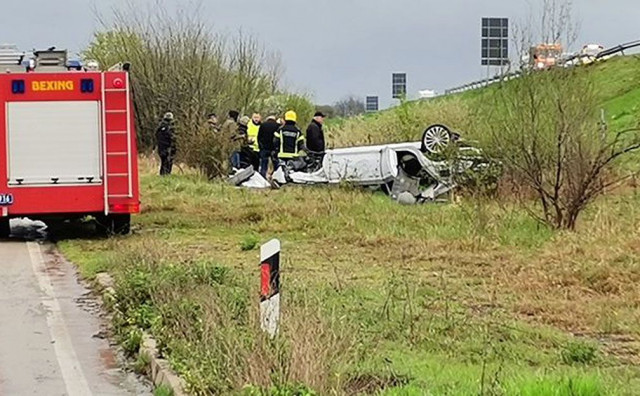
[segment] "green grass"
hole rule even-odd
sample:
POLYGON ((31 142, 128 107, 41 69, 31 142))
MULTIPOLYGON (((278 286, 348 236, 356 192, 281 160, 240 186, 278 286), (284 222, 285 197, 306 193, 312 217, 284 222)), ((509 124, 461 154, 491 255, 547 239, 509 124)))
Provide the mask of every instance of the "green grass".
POLYGON ((143 161, 143 214, 134 219, 134 234, 126 238, 63 241, 59 244, 64 254, 79 265, 84 277, 105 269, 113 274, 117 282, 116 324, 127 347, 136 350, 138 327, 154 333, 175 369, 183 375, 195 393, 284 394, 301 385, 320 393, 352 394, 357 389, 367 389, 391 395, 463 395, 467 394, 632 395, 640 386, 633 350, 638 345, 615 340, 640 337, 640 312, 634 304, 636 280, 640 280, 640 251, 636 247, 640 223, 640 196, 632 191, 603 199, 587 212, 576 233, 558 233, 540 225, 515 206, 462 201, 458 204, 402 207, 380 194, 349 188, 289 188, 277 191, 248 191, 209 181, 193 173, 159 179, 143 161), (257 246, 275 237, 283 242, 283 281, 284 327, 276 343, 264 342, 257 325, 259 271, 257 246))
MULTIPOLYGON (((388 141, 404 141, 408 139, 418 140, 426 126, 436 123, 442 123, 462 133, 464 137, 475 139, 479 138, 475 126, 478 118, 477 109, 486 109, 486 105, 495 102, 493 97, 500 86, 494 85, 489 87, 425 101, 410 102, 406 104, 412 114, 408 123, 401 120, 399 113, 402 106, 376 113, 350 119, 334 120, 328 123, 329 137, 329 144, 337 147, 346 146, 356 143, 380 143, 388 141)), ((606 119, 610 129, 616 131, 634 127, 640 125, 640 118, 638 110, 640 106, 640 56, 620 56, 607 61, 580 68, 578 75, 585 75, 593 85, 599 102, 606 115, 606 119)))
POLYGON ((164 385, 161 385, 154 390, 154 396, 173 396, 174 394, 173 390, 168 387, 164 385))
MULTIPOLYGON (((348 187, 294 187, 270 191, 249 191, 210 181, 194 172, 159 178, 153 173, 157 164, 142 160, 143 213, 134 219, 134 234, 128 238, 71 240, 60 242, 60 248, 89 279, 102 270, 110 272, 116 280, 117 297, 114 302, 114 322, 124 348, 135 354, 141 329, 151 332, 159 341, 161 350, 195 394, 284 395, 313 395, 317 394, 581 396, 602 395, 634 396, 640 388, 640 312, 637 289, 640 278, 640 196, 634 184, 600 199, 585 212, 575 232, 558 232, 536 222, 517 204, 465 199, 448 205, 399 206, 382 194, 348 187), (259 329, 259 245, 273 238, 282 240, 282 281, 283 321, 278 337, 269 340, 259 329)), ((494 87, 427 102, 406 103, 406 108, 338 122, 330 132, 334 144, 367 143, 408 138, 429 122, 443 122, 463 131, 471 127, 477 102, 487 101, 494 87)), ((637 124, 640 101, 639 58, 626 56, 587 68, 613 128, 626 128, 637 124)))

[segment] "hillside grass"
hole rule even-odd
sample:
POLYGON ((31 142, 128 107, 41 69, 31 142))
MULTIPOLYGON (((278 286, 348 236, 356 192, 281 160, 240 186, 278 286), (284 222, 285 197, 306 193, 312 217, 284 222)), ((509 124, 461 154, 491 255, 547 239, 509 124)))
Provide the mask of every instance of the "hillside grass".
MULTIPOLYGON (((427 100, 420 100, 402 104, 394 108, 349 119, 337 119, 328 122, 329 137, 329 145, 333 147, 343 147, 355 144, 395 142, 420 139, 425 128, 431 124, 438 123, 447 125, 467 138, 479 139, 476 124, 481 112, 485 112, 495 101, 493 97, 500 88, 498 83, 489 87, 427 100), (408 120, 402 116, 404 111, 411 114, 408 120)), ((640 55, 614 57, 607 61, 582 67, 578 72, 588 77, 593 84, 610 129, 615 131, 640 126, 640 55)))
POLYGON ((235 394, 534 395, 635 395, 640 387, 640 293, 637 286, 640 279, 640 194, 633 188, 599 201, 586 215, 575 233, 555 232, 535 222, 520 209, 491 202, 463 202, 447 205, 399 206, 383 195, 350 188, 291 188, 275 191, 247 191, 207 180, 193 171, 164 178, 156 176, 154 162, 142 161, 143 214, 134 218, 134 233, 131 237, 110 239, 70 239, 60 243, 61 250, 89 278, 104 270, 116 277, 118 293, 116 323, 123 341, 135 344, 139 327, 159 337, 163 351, 197 394, 235 394), (279 339, 273 341, 264 338, 258 330, 259 251, 257 244, 279 237, 283 244, 282 283, 283 323, 279 339))
MULTIPOLYGON (((131 237, 106 239, 87 237, 60 242, 62 252, 79 266, 85 278, 105 270, 116 278, 115 324, 124 349, 135 352, 142 330, 152 332, 175 369, 185 378, 193 394, 286 395, 462 395, 573 396, 636 395, 640 386, 640 230, 640 194, 634 181, 599 200, 584 213, 575 232, 555 231, 534 221, 523 208, 506 200, 460 199, 447 205, 399 206, 382 194, 350 187, 292 187, 270 191, 248 191, 210 180, 188 169, 168 178, 157 177, 155 160, 142 159, 143 214, 134 218, 134 231, 131 237), (259 331, 259 245, 277 237, 283 245, 282 280, 283 317, 279 335, 272 341, 259 331)), ((474 119, 499 86, 430 101, 406 103, 390 111, 342 121, 329 127, 332 145, 367 144, 417 139, 425 125, 443 122, 473 138, 474 119)), ((637 126, 640 103, 640 58, 622 57, 584 69, 592 77, 611 129, 637 126)))

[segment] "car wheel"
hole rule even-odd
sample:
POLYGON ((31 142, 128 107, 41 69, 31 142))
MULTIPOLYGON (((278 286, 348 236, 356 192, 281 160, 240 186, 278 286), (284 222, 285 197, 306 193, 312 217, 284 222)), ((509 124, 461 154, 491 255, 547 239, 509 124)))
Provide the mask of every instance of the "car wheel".
POLYGON ((422 139, 422 151, 429 154, 439 154, 443 152, 445 148, 449 145, 452 139, 452 134, 448 127, 440 124, 436 124, 429 127, 424 131, 422 139))

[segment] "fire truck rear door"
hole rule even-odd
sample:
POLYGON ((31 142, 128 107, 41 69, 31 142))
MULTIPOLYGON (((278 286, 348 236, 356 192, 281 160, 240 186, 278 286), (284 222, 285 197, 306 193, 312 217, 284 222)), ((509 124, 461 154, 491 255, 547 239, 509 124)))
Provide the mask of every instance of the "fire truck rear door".
POLYGON ((16 186, 50 185, 91 184, 101 183, 101 130, 100 103, 96 101, 48 101, 46 102, 8 102, 7 109, 9 184, 16 186))

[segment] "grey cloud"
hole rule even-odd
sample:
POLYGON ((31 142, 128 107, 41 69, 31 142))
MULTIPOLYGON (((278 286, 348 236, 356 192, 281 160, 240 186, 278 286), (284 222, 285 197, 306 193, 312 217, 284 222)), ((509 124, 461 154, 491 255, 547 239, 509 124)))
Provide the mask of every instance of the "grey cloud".
MULTIPOLYGON (((269 48, 281 52, 287 72, 285 81, 297 90, 313 93, 317 102, 329 103, 347 94, 366 95, 380 95, 382 104, 390 104, 390 73, 394 71, 408 72, 409 91, 414 93, 426 88, 439 90, 483 76, 486 72, 479 64, 479 21, 482 16, 503 16, 522 21, 531 8, 539 6, 540 0, 355 0, 210 0, 203 2, 203 15, 215 29, 232 32, 242 29, 259 37, 269 48)), ((11 12, 0 13, 1 41, 16 43, 24 48, 43 47, 53 44, 78 50, 88 43, 97 25, 94 10, 99 10, 108 15, 109 8, 122 6, 127 0, 104 0, 97 2, 79 0, 33 1, 11 2, 11 12)), ((636 0, 574 0, 576 16, 581 22, 579 44, 596 42, 611 45, 640 38, 637 17, 640 13, 640 3, 636 0)), ((164 0, 168 7, 173 7, 190 2, 177 0, 164 0)), ((148 3, 148 0, 134 0, 136 4, 148 3)))

